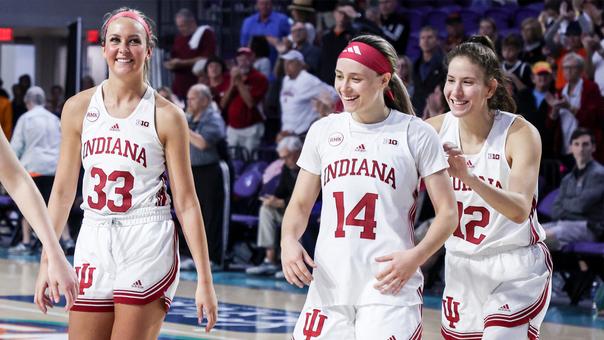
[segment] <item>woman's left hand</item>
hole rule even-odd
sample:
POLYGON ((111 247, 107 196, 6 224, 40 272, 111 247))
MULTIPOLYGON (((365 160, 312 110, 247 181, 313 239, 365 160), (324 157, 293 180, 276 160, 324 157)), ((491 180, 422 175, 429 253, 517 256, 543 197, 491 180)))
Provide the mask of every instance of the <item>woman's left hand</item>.
POLYGON ((216 296, 213 285, 212 283, 206 284, 198 283, 195 295, 195 300, 197 308, 198 323, 200 326, 204 317, 204 311, 207 322, 205 329, 206 332, 209 332, 214 326, 216 324, 218 311, 218 305, 216 296))
POLYGON ((397 295, 402 288, 416 271, 420 264, 419 256, 412 250, 402 250, 383 256, 376 258, 376 262, 389 262, 388 266, 383 270, 377 274, 376 279, 379 281, 373 286, 383 294, 397 295))

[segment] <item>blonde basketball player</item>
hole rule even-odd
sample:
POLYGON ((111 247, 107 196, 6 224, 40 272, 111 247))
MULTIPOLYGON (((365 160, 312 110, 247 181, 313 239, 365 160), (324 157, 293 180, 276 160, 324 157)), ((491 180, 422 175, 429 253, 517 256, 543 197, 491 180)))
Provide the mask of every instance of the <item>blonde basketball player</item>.
POLYGON ((538 173, 541 154, 541 142, 537 130, 525 120, 511 113, 515 111, 515 103, 505 88, 499 62, 491 42, 486 37, 475 37, 455 48, 448 55, 448 73, 443 93, 452 111, 429 120, 439 133, 448 157, 450 175, 458 205, 459 225, 446 244, 445 288, 442 303, 442 323, 441 332, 445 339, 536 339, 550 299, 551 262, 548 250, 542 242, 545 234, 537 220, 535 211, 538 173))
POLYGON ((0 132, 0 181, 11 197, 16 203, 23 215, 31 224, 44 247, 48 263, 47 268, 41 268, 48 277, 49 291, 50 295, 49 300, 59 302, 60 294, 64 294, 66 299, 66 309, 71 308, 77 296, 78 288, 77 278, 71 266, 65 257, 57 239, 54 234, 51 222, 42 197, 28 173, 20 164, 4 134, 0 132))
POLYGON ((297 286, 310 285, 306 302, 294 330, 293 339, 420 339, 422 334, 421 313, 423 277, 418 267, 441 246, 455 228, 456 208, 446 169, 446 160, 436 133, 420 119, 415 117, 405 88, 395 72, 396 52, 382 37, 366 35, 353 39, 340 55, 336 67, 335 87, 343 103, 346 112, 331 115, 316 122, 309 131, 298 163, 301 168, 294 191, 283 220, 282 253, 283 271, 288 282, 297 286), (425 239, 419 245, 414 245, 413 228, 416 195, 420 177, 424 181, 436 211, 436 217, 425 239), (313 261, 298 241, 306 227, 310 212, 321 189, 323 201, 319 234, 313 261))
MULTIPOLYGON (((69 339, 156 339, 166 313, 174 296, 179 274, 177 234, 170 213, 170 200, 166 192, 165 172, 169 172, 175 208, 197 268, 198 282, 195 297, 200 323, 204 313, 208 320, 206 330, 213 328, 217 315, 217 302, 213 287, 202 217, 193 184, 189 156, 188 128, 183 112, 156 93, 144 79, 154 42, 149 20, 139 11, 123 8, 106 15, 102 30, 103 53, 109 68, 109 78, 95 88, 81 92, 67 101, 62 114, 62 138, 60 158, 49 206, 54 226, 64 226, 75 196, 80 166, 84 166, 83 201, 84 218, 75 249, 74 263, 79 279, 79 295, 69 315, 69 339)), ((36 302, 43 311, 51 304, 45 294, 46 278, 40 275, 36 286, 36 302)))

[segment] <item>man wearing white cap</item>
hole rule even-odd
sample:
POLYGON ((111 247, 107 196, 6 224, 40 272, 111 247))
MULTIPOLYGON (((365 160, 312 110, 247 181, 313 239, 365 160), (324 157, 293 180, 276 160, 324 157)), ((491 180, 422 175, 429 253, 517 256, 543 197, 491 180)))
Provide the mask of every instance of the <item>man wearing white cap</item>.
POLYGON ((281 114, 281 131, 276 138, 278 140, 288 135, 304 135, 308 130, 313 122, 319 118, 319 113, 314 109, 313 100, 326 92, 330 93, 335 100, 337 95, 333 88, 305 70, 305 65, 304 58, 301 52, 292 49, 280 56, 284 63, 285 76, 283 82, 280 94, 281 114))

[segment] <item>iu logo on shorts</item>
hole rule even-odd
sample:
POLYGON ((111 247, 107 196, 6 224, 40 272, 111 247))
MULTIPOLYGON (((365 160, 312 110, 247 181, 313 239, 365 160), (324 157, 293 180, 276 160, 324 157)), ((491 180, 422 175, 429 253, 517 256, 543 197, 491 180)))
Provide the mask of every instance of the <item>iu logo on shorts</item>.
POLYGON ((84 290, 90 288, 93 282, 93 274, 96 267, 89 267, 90 265, 89 263, 85 263, 80 267, 75 267, 76 273, 79 279, 79 294, 82 295, 84 294, 84 290))
POLYGON ((446 318, 449 322, 449 327, 455 329, 455 323, 459 322, 460 318, 458 309, 460 302, 454 301, 453 297, 447 296, 446 299, 442 299, 443 312, 446 318))
POLYGON ((306 313, 305 323, 304 325, 303 334, 306 340, 310 340, 314 337, 320 336, 324 325, 325 321, 328 317, 319 313, 322 312, 318 309, 313 309, 312 313, 306 313), (317 322, 317 316, 319 320, 317 322))

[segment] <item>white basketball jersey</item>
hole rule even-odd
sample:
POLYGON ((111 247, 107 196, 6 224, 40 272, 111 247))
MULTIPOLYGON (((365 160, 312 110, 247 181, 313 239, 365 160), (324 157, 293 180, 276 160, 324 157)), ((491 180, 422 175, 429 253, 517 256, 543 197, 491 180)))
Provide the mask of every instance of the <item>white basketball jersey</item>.
POLYGON ((83 122, 81 139, 82 145, 81 154, 83 167, 85 171, 83 181, 83 202, 81 206, 85 213, 94 213, 105 215, 133 213, 138 208, 158 206, 169 206, 170 201, 166 191, 164 150, 156 131, 155 120, 155 91, 149 86, 135 110, 126 118, 115 118, 109 115, 104 105, 102 90, 103 84, 99 85, 92 97, 83 122))
MULTIPOLYGON (((525 222, 518 224, 510 220, 489 205, 486 201, 457 178, 451 177, 452 182, 457 202, 460 221, 458 226, 454 233, 445 244, 447 251, 468 255, 497 253, 534 244, 544 239, 545 233, 538 221, 536 213, 537 187, 534 188, 534 196, 529 217, 525 222)), ((507 112, 498 111, 491 129, 479 154, 465 155, 468 166, 474 174, 491 186, 507 190, 510 171, 510 167, 506 159, 505 146, 509 129, 516 116, 507 112)), ((445 117, 440 133, 441 140, 460 146, 459 129, 459 119, 449 112, 445 117)))
POLYGON ((412 305, 421 303, 421 290, 423 278, 419 269, 409 280, 397 296, 383 295, 372 286, 377 282, 375 276, 390 264, 375 262, 377 257, 414 247, 413 225, 418 184, 420 178, 441 170, 447 166, 438 138, 433 129, 417 118, 392 110, 386 120, 376 124, 363 124, 356 122, 348 112, 333 114, 316 122, 309 131, 298 163, 300 167, 321 177, 322 191, 322 206, 320 228, 314 259, 317 265, 307 299, 307 305, 318 306, 377 304, 396 305, 412 305), (422 159, 417 159, 412 155, 422 153, 422 159), (413 142, 410 146, 410 134, 415 134, 413 142), (414 154, 410 148, 417 150, 414 154))

